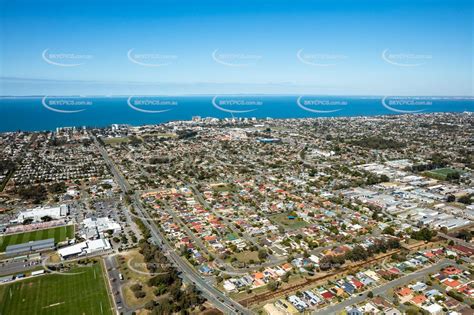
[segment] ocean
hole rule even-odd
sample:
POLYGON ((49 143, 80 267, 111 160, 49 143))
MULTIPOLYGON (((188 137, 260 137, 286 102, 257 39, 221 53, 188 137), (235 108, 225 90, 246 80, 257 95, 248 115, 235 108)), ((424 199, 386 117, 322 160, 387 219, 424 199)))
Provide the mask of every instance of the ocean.
POLYGON ((314 95, 298 96, 229 95, 219 96, 120 96, 108 97, 86 96, 62 96, 0 97, 0 132, 17 131, 33 131, 54 130, 58 127, 84 126, 93 127, 102 127, 114 124, 125 124, 136 125, 155 124, 178 120, 189 120, 194 116, 222 118, 252 118, 302 118, 391 115, 442 112, 455 112, 474 111, 474 97, 368 97, 318 96, 314 95))

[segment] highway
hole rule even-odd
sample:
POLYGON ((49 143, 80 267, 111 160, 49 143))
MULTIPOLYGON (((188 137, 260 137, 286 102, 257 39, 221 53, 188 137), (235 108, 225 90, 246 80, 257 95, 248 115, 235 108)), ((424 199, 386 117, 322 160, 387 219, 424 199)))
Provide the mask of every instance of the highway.
MULTIPOLYGON (((189 283, 193 283, 201 291, 203 296, 207 299, 225 314, 252 314, 249 310, 225 295, 203 279, 186 261, 175 252, 173 248, 168 242, 165 236, 163 236, 155 224, 148 212, 144 210, 137 194, 133 194, 132 198, 132 202, 139 216, 141 217, 144 224, 150 231, 153 239, 157 244, 161 244, 164 253, 167 257, 178 269, 181 273, 181 277, 189 283)), ((124 193, 130 193, 132 190, 129 184, 120 173, 115 165, 108 155, 104 147, 100 144, 94 135, 95 143, 113 175, 124 193)))

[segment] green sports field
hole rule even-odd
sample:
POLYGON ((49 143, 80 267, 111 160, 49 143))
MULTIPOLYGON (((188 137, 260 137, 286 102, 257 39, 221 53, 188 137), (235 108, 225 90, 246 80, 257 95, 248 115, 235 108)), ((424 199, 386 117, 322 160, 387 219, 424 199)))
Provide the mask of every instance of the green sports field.
POLYGON ((439 168, 441 169, 436 169, 424 172, 424 173, 426 176, 440 180, 446 180, 449 174, 461 173, 458 170, 449 168, 439 168))
POLYGON ((75 314, 79 315, 86 314, 113 314, 104 276, 101 264, 97 263, 91 266, 73 268, 68 272, 81 272, 83 273, 72 275, 65 275, 53 274, 38 276, 13 283, 0 285, 0 314, 4 315, 59 314, 57 315, 70 314, 75 314))
POLYGON ((54 238, 56 243, 66 240, 67 238, 72 239, 74 238, 74 225, 65 225, 67 226, 55 227, 53 228, 34 231, 3 236, 0 237, 0 252, 4 252, 8 245, 12 245, 19 244, 31 241, 41 240, 50 238, 54 238))

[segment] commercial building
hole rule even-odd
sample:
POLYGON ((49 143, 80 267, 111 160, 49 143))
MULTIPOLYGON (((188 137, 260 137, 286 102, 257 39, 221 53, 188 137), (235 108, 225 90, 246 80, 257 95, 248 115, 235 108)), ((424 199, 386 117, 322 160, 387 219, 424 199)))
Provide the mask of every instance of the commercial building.
POLYGON ((85 226, 82 232, 82 236, 87 239, 91 239, 95 238, 100 237, 100 234, 110 230, 113 234, 121 231, 121 226, 117 223, 107 217, 103 217, 99 218, 88 218, 84 219, 82 223, 85 226))
POLYGON ((99 239, 95 240, 90 240, 62 248, 58 249, 58 253, 62 259, 73 256, 80 256, 94 253, 100 251, 107 250, 111 248, 110 242, 106 239, 99 239))
POLYGON ((41 222, 43 217, 49 217, 54 220, 60 219, 66 217, 69 213, 69 206, 64 204, 57 207, 39 207, 27 210, 20 212, 17 218, 11 221, 11 223, 23 223, 26 219, 31 219, 35 222, 41 222))

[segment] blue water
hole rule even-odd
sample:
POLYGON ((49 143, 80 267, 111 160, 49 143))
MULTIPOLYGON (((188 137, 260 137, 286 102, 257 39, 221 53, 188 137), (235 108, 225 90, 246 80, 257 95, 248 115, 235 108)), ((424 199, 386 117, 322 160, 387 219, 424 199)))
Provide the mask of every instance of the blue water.
POLYGON ((437 112, 461 112, 474 110, 474 100, 470 98, 459 99, 449 98, 435 99, 437 98, 418 99, 414 103, 412 99, 399 101, 389 98, 382 101, 383 97, 339 97, 307 96, 300 98, 297 104, 298 96, 220 96, 214 99, 214 96, 147 97, 135 97, 131 99, 124 97, 48 97, 0 98, 0 131, 29 131, 52 130, 58 127, 80 126, 99 127, 107 126, 114 123, 135 125, 154 124, 176 120, 189 120, 194 116, 224 118, 240 117, 275 118, 306 118, 352 116, 366 116, 403 114, 410 112, 424 113, 437 112), (389 108, 383 105, 388 104, 389 108))

